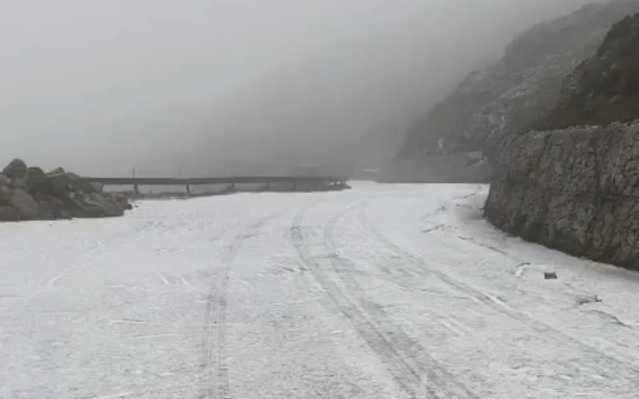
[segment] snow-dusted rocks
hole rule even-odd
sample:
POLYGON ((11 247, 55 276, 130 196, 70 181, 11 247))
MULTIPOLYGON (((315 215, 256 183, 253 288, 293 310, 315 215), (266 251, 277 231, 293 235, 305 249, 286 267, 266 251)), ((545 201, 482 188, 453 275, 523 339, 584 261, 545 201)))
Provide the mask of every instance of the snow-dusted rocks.
POLYGON ((507 231, 533 241, 577 255, 639 269, 639 160, 639 123, 629 124, 616 123, 608 127, 586 127, 527 134, 513 139, 500 153, 496 160, 496 174, 486 206, 486 215, 493 223, 507 231))
POLYGON ((103 217, 122 216, 125 209, 130 208, 126 197, 99 192, 91 185, 73 173, 69 173, 60 168, 46 174, 38 167, 27 167, 25 162, 19 159, 15 159, 5 168, 0 176, 0 221, 10 221, 67 218, 76 217, 103 217))
POLYGON ((13 160, 3 169, 2 174, 12 180, 20 178, 22 179, 26 177, 27 171, 27 164, 22 160, 17 158, 13 160))
POLYGON ((584 62, 563 83, 562 98, 555 110, 539 124, 545 128, 556 129, 504 139, 495 159, 496 173, 486 208, 486 214, 496 225, 531 240, 578 255, 639 269, 639 134, 639 77, 639 14, 625 18, 611 29, 602 45, 595 55, 584 62), (569 127, 575 125, 592 125, 594 123, 607 127, 569 127))

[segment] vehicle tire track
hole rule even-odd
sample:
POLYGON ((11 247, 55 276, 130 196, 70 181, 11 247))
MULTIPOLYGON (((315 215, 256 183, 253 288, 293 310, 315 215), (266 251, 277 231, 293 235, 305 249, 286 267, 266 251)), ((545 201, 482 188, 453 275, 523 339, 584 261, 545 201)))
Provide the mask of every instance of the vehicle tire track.
POLYGON ((340 220, 355 208, 347 208, 346 210, 333 217, 326 226, 324 230, 324 239, 325 247, 331 255, 330 259, 336 274, 343 283, 350 293, 355 293, 362 307, 379 327, 383 331, 387 332, 391 343, 409 365, 414 368, 416 374, 427 376, 427 383, 432 385, 431 391, 438 390, 434 397, 451 398, 473 398, 478 399, 478 396, 461 383, 435 359, 429 355, 426 349, 399 327, 392 324, 389 317, 382 307, 373 302, 366 300, 364 291, 353 277, 352 272, 357 269, 350 260, 340 255, 338 246, 335 239, 335 229, 340 220))
POLYGON ((41 294, 56 287, 59 281, 72 275, 76 272, 88 269, 93 265, 86 262, 81 263, 79 260, 86 256, 90 259, 95 259, 108 248, 107 244, 113 245, 114 243, 125 242, 132 237, 136 237, 150 229, 150 223, 145 224, 123 234, 120 232, 113 233, 103 240, 94 242, 87 248, 80 250, 74 257, 71 262, 72 266, 69 266, 58 271, 56 275, 49 277, 46 281, 41 284, 42 288, 37 294, 41 294))
POLYGON ((451 287, 468 295, 471 299, 529 327, 539 335, 552 340, 558 345, 569 343, 578 347, 591 358, 595 360, 589 361, 587 365, 582 363, 574 366, 582 370, 589 369, 607 375, 614 370, 616 375, 622 376, 621 370, 624 370, 624 378, 629 381, 638 381, 633 384, 639 388, 639 369, 632 361, 620 358, 584 342, 526 314, 510 306, 499 298, 493 296, 452 277, 444 272, 431 267, 421 258, 405 250, 388 239, 377 230, 368 218, 365 204, 361 204, 359 212, 359 220, 367 235, 397 256, 401 257, 405 266, 415 273, 434 276, 451 287), (604 360, 615 367, 603 367, 600 361, 596 360, 604 360))
POLYGON ((277 217, 282 212, 278 212, 259 219, 256 223, 247 227, 234 237, 231 243, 226 249, 222 257, 222 267, 219 274, 213 276, 214 281, 206 298, 204 322, 205 329, 202 343, 204 358, 200 366, 206 373, 198 395, 198 399, 231 399, 230 381, 227 360, 226 337, 227 330, 226 326, 228 301, 227 299, 231 268, 244 242, 248 239, 255 237, 256 232, 271 220, 277 217))
MULTIPOLYGON (((365 341, 385 366, 401 390, 413 399, 426 397, 442 399, 446 398, 477 398, 473 396, 454 396, 455 392, 448 392, 444 395, 441 394, 442 387, 435 387, 433 382, 442 377, 431 371, 426 373, 422 368, 415 366, 415 359, 407 356, 405 352, 415 341, 405 341, 406 335, 397 327, 385 321, 381 326, 382 315, 373 316, 347 294, 334 279, 328 271, 333 269, 332 263, 334 256, 322 257, 313 256, 309 251, 310 243, 304 229, 303 220, 309 208, 304 208, 296 215, 290 229, 291 241, 301 260, 310 271, 315 279, 342 315, 348 320, 360 337, 365 341), (434 381, 425 381, 425 377, 432 378, 434 381)), ((328 245, 322 237, 320 244, 325 250, 328 245)), ((409 349, 417 353, 420 349, 413 346, 409 349)))

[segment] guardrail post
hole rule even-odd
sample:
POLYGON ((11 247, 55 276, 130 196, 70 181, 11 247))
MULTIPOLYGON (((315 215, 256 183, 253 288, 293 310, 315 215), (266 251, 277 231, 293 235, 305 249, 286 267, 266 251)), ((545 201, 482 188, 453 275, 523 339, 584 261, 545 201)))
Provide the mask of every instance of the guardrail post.
POLYGON ((136 195, 139 195, 139 186, 138 184, 134 184, 134 191, 136 195))
POLYGON ((191 191, 190 184, 186 184, 186 191, 189 196, 191 195, 191 191))

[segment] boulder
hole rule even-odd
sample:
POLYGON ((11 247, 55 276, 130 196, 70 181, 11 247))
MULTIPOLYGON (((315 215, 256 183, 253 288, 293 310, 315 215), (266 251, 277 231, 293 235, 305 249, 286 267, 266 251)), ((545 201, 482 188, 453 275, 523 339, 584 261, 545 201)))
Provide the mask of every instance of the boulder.
POLYGON ((24 190, 20 188, 14 188, 11 192, 9 198, 9 202, 12 207, 17 211, 20 216, 20 220, 29 220, 38 219, 40 215, 40 208, 37 202, 24 190))
POLYGON ((16 158, 9 163, 3 170, 2 174, 6 176, 13 181, 15 179, 25 179, 27 172, 27 166, 25 162, 20 159, 16 158))
POLYGON ((115 199, 108 195, 96 193, 90 193, 88 194, 76 196, 73 200, 77 207, 77 209, 73 211, 73 216, 89 218, 104 217, 110 217, 123 216, 124 210, 115 199))
POLYGON ((91 183, 86 181, 77 175, 76 174, 64 172, 60 167, 55 173, 50 172, 46 176, 48 180, 50 193, 60 196, 67 195, 74 193, 95 193, 96 189, 91 183))
POLYGON ((0 221, 19 221, 21 218, 19 213, 17 209, 13 207, 9 206, 3 206, 0 206, 0 221))
POLYGON ((75 209, 75 204, 65 199, 62 199, 46 193, 38 192, 33 195, 40 207, 41 218, 49 220, 62 219, 70 219, 73 215, 72 209, 75 209))
POLYGON ((91 183, 83 179, 79 176, 73 173, 67 173, 66 176, 70 183, 72 190, 78 192, 89 193, 93 193, 97 192, 96 187, 91 183))
POLYGON ((133 206, 129 203, 128 198, 125 194, 119 193, 111 193, 113 194, 109 194, 122 210, 129 210, 133 209, 133 206))
POLYGON ((16 159, 5 168, 4 174, 0 174, 0 221, 26 220, 43 219, 47 220, 76 217, 111 217, 123 215, 124 211, 132 208, 125 195, 119 194, 102 193, 100 189, 77 175, 66 171, 62 168, 58 168, 46 173, 40 168, 36 167, 28 168, 23 161, 16 159))
POLYGON ((104 190, 104 184, 95 182, 91 182, 93 183, 90 183, 93 191, 96 192, 103 192, 104 190))
POLYGON ((30 167, 27 169, 26 180, 26 186, 27 190, 31 193, 42 192, 46 192, 50 191, 50 184, 49 180, 47 176, 41 168, 37 167, 30 167))

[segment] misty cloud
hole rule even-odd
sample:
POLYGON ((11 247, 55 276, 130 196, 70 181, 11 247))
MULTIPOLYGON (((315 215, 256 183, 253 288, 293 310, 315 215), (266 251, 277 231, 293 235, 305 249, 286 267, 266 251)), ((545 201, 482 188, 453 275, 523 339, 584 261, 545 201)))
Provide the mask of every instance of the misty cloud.
POLYGON ((278 172, 297 165, 373 165, 392 155, 406 127, 451 89, 464 74, 495 60, 513 36, 539 21, 571 11, 587 0, 303 0, 184 0, 101 0, 5 0, 0 7, 0 47, 2 51, 2 73, 0 77, 0 159, 22 156, 30 163, 51 167, 61 164, 84 174, 128 174, 134 166, 143 174, 210 174, 278 172))

